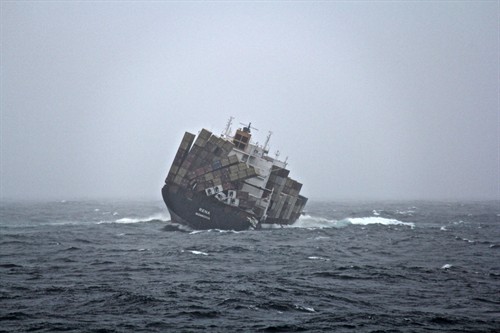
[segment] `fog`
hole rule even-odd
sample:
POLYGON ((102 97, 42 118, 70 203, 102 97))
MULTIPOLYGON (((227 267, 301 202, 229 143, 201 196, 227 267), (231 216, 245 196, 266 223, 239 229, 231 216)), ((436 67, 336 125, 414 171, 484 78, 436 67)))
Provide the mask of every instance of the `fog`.
POLYGON ((1 2, 1 199, 32 199, 65 200, 80 198, 162 199, 159 193, 184 131, 196 133, 203 127, 221 134, 230 115, 235 117, 234 126, 252 121, 254 139, 262 143, 272 130, 271 153, 279 150, 283 159, 287 157, 291 176, 304 184, 302 193, 314 199, 429 199, 433 200, 500 199, 499 32, 499 3, 495 1, 353 2, 109 2, 15 1, 1 2))

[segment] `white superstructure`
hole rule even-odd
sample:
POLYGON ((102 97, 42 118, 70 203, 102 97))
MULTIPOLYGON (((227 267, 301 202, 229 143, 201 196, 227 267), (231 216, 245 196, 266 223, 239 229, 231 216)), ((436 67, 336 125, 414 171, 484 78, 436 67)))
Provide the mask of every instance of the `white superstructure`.
POLYGON ((264 146, 259 145, 251 141, 251 123, 247 126, 236 130, 234 135, 231 134, 230 129, 232 118, 229 119, 226 130, 223 136, 225 139, 233 142, 235 146, 228 156, 236 155, 239 161, 243 162, 255 169, 257 176, 246 180, 242 190, 247 192, 256 199, 260 199, 267 196, 265 192, 269 192, 271 190, 265 188, 274 167, 286 168, 286 163, 275 158, 271 158, 268 154, 267 146, 271 135, 270 131, 264 146))

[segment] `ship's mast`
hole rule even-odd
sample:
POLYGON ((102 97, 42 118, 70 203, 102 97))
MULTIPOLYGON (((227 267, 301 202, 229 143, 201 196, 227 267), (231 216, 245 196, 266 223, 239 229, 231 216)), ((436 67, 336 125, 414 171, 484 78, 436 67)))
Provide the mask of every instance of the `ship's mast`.
POLYGON ((226 127, 224 133, 223 133, 225 137, 229 137, 231 133, 231 128, 232 122, 234 118, 233 116, 230 116, 227 122, 226 127))
POLYGON ((267 154, 268 152, 268 145, 270 141, 270 139, 273 133, 274 132, 270 131, 269 130, 268 135, 264 144, 263 149, 263 154, 267 154))

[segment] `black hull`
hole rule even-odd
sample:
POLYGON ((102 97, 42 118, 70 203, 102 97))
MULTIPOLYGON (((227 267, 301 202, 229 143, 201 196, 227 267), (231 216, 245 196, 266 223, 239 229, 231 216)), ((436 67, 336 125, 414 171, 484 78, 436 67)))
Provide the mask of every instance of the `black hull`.
POLYGON ((165 203, 170 213, 172 222, 188 226, 193 229, 200 230, 214 229, 227 230, 234 230, 238 231, 245 230, 252 228, 258 228, 257 220, 252 215, 240 209, 223 204, 213 197, 206 196, 204 192, 200 193, 194 193, 192 196, 187 194, 187 190, 175 186, 170 187, 167 183, 162 189, 162 195, 165 203))

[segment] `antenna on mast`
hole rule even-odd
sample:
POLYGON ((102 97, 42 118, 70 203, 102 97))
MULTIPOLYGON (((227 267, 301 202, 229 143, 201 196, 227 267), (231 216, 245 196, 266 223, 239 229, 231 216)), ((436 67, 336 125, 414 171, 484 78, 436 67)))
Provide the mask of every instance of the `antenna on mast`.
POLYGON ((242 123, 239 124, 244 125, 243 130, 244 131, 248 133, 252 132, 251 131, 251 129, 259 131, 258 130, 258 129, 254 127, 251 126, 251 121, 248 125, 247 127, 246 124, 242 123))
POLYGON ((232 120, 233 122, 234 117, 232 116, 230 116, 227 122, 225 130, 223 134, 223 135, 227 137, 230 136, 231 130, 232 120))
POLYGON ((269 131, 263 148, 264 153, 268 153, 268 145, 271 137, 273 133, 272 131, 269 131))

